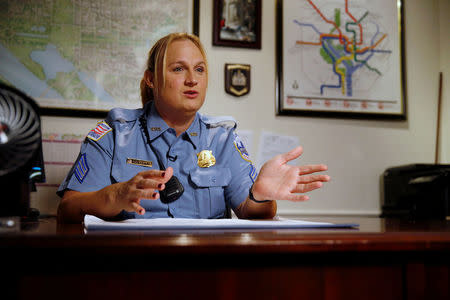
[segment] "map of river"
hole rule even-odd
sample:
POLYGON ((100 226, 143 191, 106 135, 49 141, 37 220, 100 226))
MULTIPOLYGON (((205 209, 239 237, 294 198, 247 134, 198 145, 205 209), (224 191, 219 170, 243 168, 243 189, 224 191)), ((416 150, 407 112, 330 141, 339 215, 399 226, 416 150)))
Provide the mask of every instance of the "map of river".
POLYGON ((9 0, 0 2, 0 81, 13 86, 24 92, 36 100, 40 106, 52 108, 87 108, 93 110, 106 110, 114 107, 135 108, 140 107, 139 84, 142 77, 148 52, 155 41, 168 33, 177 31, 192 32, 193 1, 179 0, 97 0, 37 0, 31 1, 9 0))

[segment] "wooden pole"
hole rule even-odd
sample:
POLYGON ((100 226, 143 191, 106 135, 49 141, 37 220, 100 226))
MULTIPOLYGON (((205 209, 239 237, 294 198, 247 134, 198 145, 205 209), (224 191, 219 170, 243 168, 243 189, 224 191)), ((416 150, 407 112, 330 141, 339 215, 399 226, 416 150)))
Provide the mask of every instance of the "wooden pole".
POLYGON ((439 74, 439 82, 438 99, 437 116, 437 120, 436 139, 435 160, 435 164, 439 164, 439 158, 440 138, 440 123, 442 95, 442 78, 443 76, 441 71, 439 74))

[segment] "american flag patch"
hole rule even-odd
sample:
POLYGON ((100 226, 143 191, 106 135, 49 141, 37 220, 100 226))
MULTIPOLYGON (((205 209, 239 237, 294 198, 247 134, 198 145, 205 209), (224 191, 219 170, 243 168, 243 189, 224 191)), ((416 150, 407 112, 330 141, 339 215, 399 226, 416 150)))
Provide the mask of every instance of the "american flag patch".
POLYGON ((249 177, 250 177, 253 183, 255 182, 253 181, 255 181, 258 174, 256 168, 252 165, 254 164, 251 164, 251 168, 249 173, 249 177))
POLYGON ((80 156, 80 157, 74 171, 75 176, 80 183, 82 183, 86 176, 89 170, 88 164, 86 159, 86 155, 85 153, 80 156))
POLYGON ((89 138, 92 140, 97 141, 101 138, 107 133, 113 130, 112 129, 105 121, 102 121, 97 124, 96 128, 92 129, 87 136, 89 138))

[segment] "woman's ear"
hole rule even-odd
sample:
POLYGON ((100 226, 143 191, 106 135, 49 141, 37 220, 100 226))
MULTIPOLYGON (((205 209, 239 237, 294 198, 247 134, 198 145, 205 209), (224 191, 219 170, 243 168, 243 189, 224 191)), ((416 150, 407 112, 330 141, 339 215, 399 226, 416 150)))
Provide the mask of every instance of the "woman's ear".
POLYGON ((153 78, 153 74, 148 70, 146 70, 144 74, 144 79, 148 87, 153 88, 154 88, 153 78))

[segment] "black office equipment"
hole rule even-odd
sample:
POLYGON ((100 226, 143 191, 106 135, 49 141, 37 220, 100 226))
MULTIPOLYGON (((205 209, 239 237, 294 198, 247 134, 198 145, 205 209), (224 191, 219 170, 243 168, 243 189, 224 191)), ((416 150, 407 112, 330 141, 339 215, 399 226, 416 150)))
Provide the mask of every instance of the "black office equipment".
POLYGON ((450 216, 450 201, 449 197, 450 181, 450 165, 428 164, 413 164, 389 168, 385 171, 382 177, 383 185, 382 189, 383 193, 382 217, 405 217, 413 219, 444 219, 450 216))
POLYGON ((0 84, 0 216, 36 217, 40 213, 34 209, 30 209, 30 190, 35 190, 35 182, 45 182, 45 175, 42 148, 41 125, 39 112, 39 108, 33 99, 16 89, 2 84, 0 84))

